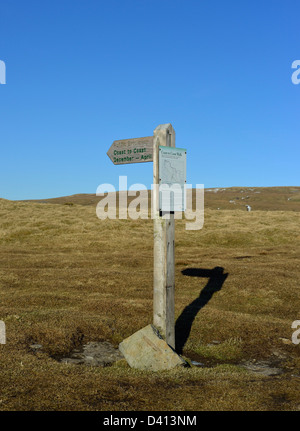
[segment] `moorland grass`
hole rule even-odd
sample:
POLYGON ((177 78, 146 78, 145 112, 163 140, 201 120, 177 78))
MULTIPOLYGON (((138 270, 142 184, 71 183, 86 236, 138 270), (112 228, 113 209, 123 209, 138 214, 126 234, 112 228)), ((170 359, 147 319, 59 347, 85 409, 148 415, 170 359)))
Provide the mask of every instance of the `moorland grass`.
POLYGON ((300 301, 299 292, 300 213, 296 211, 276 211, 206 210, 204 228, 199 231, 186 231, 184 220, 176 220, 176 320, 194 300, 197 305, 182 352, 187 359, 210 360, 214 366, 202 368, 192 367, 155 373, 132 370, 123 359, 110 367, 101 368, 59 363, 56 359, 85 342, 107 340, 116 346, 126 337, 152 322, 153 225, 151 220, 99 220, 92 205, 43 204, 28 202, 12 202, 0 199, 0 317, 6 324, 7 344, 0 346, 0 410, 299 410, 300 347, 291 343, 291 323, 299 318, 300 301), (242 361, 269 359, 276 351, 286 357, 286 372, 273 378, 251 373, 240 366, 242 361), (215 267, 226 277, 207 288, 215 267), (43 344, 42 350, 34 351, 29 347, 33 343, 43 344))

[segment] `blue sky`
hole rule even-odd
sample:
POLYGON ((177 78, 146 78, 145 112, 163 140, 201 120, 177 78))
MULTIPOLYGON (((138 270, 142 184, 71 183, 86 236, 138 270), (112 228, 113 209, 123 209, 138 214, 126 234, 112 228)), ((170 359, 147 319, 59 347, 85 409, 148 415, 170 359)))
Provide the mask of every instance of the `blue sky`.
POLYGON ((0 10, 0 59, 6 62, 7 84, 0 86, 0 140, 1 150, 0 197, 11 199, 39 199, 81 193, 95 193, 99 183, 110 183, 118 187, 119 175, 128 175, 128 184, 143 183, 149 188, 152 182, 152 163, 118 166, 113 165, 105 153, 114 140, 152 135, 156 125, 171 122, 176 132, 176 145, 187 149, 187 182, 194 185, 203 183, 205 187, 258 186, 299 186, 300 86, 292 83, 292 62, 300 58, 299 29, 300 4, 298 0, 215 0, 42 0, 2 0, 0 10))

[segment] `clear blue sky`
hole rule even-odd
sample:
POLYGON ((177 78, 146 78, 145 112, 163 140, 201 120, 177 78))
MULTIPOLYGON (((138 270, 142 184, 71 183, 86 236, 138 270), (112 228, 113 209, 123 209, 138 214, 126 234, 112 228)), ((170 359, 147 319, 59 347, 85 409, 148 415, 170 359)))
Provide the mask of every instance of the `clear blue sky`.
POLYGON ((2 0, 0 8, 0 59, 6 62, 8 84, 0 86, 0 138, 1 150, 0 197, 11 199, 47 198, 78 193, 95 193, 99 184, 108 182, 118 187, 118 175, 128 175, 128 184, 143 183, 149 187, 152 181, 152 163, 114 166, 106 154, 113 140, 151 135, 158 124, 171 122, 176 132, 176 145, 187 149, 187 182, 194 185, 204 183, 205 187, 253 186, 278 186, 299 185, 300 137, 300 85, 292 85, 292 62, 300 58, 299 30, 300 0, 108 0, 2 0))

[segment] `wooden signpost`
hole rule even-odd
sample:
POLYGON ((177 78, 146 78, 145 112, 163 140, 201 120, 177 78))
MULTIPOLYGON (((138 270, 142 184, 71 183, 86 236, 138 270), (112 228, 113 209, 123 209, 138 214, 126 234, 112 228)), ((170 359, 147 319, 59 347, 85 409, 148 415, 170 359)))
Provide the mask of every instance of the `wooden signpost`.
POLYGON ((175 232, 174 211, 170 211, 166 213, 160 210, 159 186, 160 182, 159 173, 159 147, 170 147, 175 148, 175 132, 171 124, 158 125, 154 131, 154 136, 149 137, 114 141, 107 154, 114 164, 120 164, 146 162, 153 161, 153 204, 154 226, 154 275, 153 298, 153 324, 159 331, 169 346, 175 349, 175 237, 175 232))
POLYGON ((174 214, 170 213, 168 218, 163 218, 163 214, 159 209, 159 146, 164 146, 175 147, 175 132, 171 124, 164 124, 157 127, 154 131, 153 154, 154 152, 153 165, 153 203, 154 225, 154 269, 153 304, 153 324, 160 332, 170 346, 175 349, 175 229, 174 214))

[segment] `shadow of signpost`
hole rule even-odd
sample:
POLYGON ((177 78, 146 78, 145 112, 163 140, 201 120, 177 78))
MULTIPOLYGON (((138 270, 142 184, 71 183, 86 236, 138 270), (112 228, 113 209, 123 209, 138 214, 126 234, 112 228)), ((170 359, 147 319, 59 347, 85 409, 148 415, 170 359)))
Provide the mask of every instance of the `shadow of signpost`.
POLYGON ((215 292, 220 291, 229 273, 224 273, 224 268, 220 267, 215 267, 214 269, 188 268, 182 271, 183 275, 195 277, 202 277, 209 278, 209 280, 205 287, 201 290, 200 295, 187 306, 182 312, 176 321, 175 328, 175 349, 177 353, 181 354, 185 344, 189 336, 193 322, 198 313, 210 300, 215 292))

